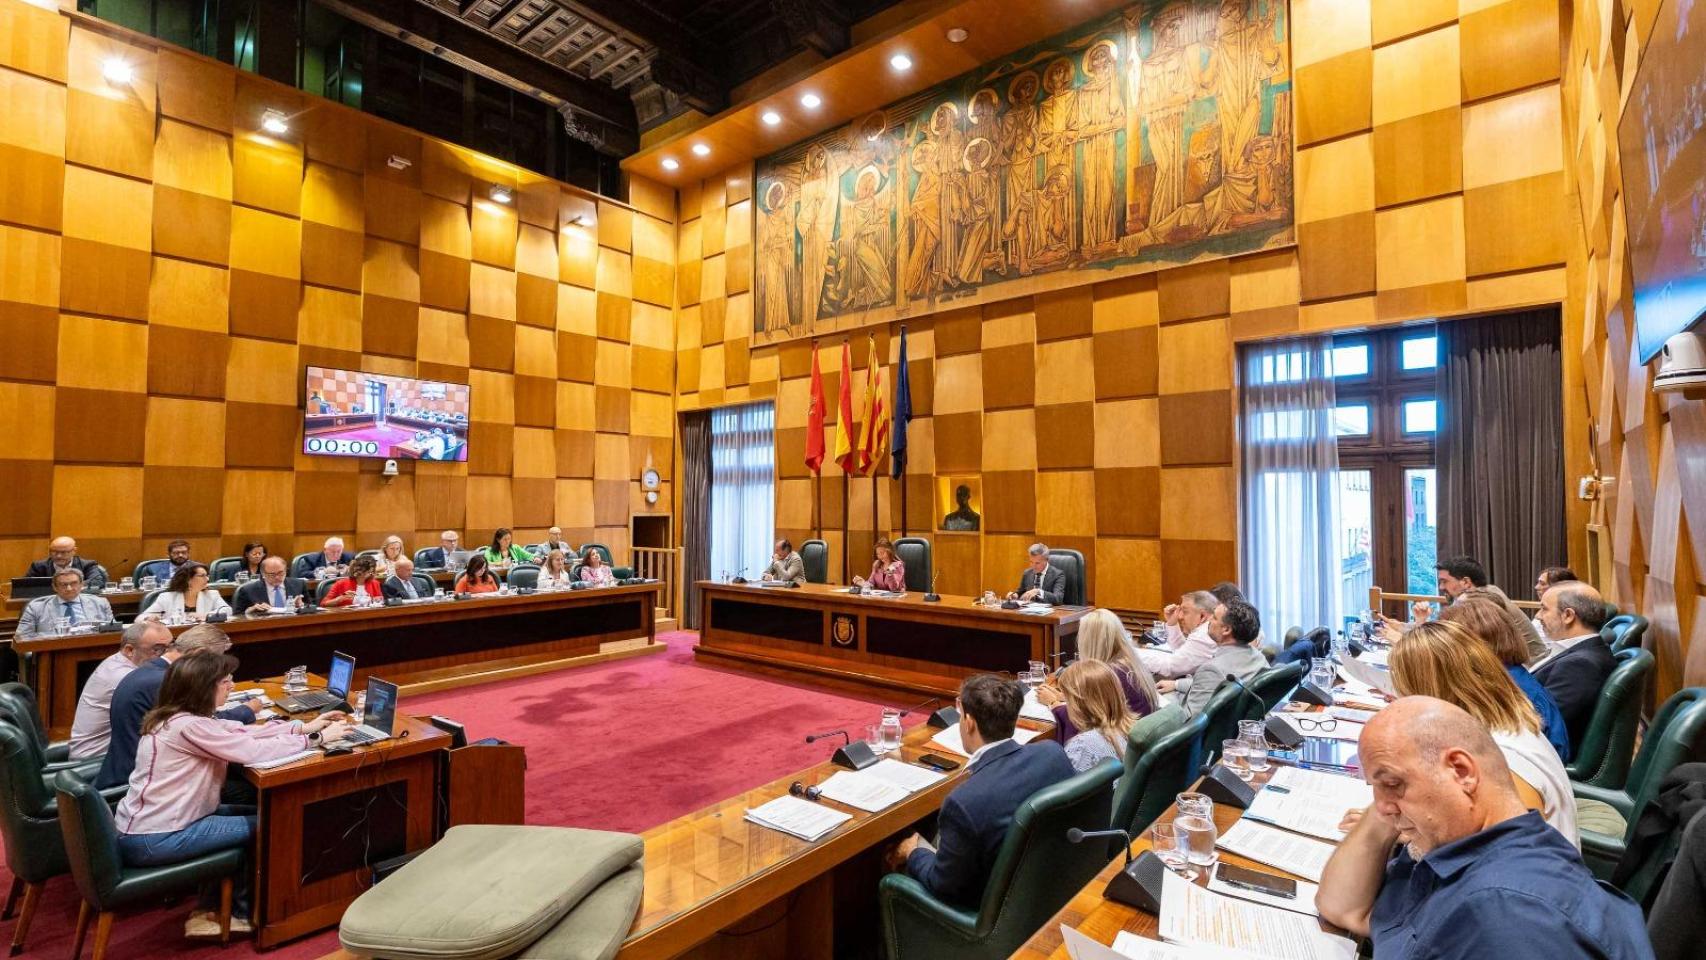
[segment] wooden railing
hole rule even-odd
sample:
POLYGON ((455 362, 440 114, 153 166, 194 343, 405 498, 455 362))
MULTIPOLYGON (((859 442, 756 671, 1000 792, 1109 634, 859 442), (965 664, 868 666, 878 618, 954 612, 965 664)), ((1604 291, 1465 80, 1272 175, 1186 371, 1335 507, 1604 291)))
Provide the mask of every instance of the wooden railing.
POLYGON ((681 552, 679 548, 634 547, 632 551, 634 568, 636 576, 661 580, 663 585, 659 597, 659 603, 666 609, 668 618, 679 619, 682 609, 681 552))
MULTIPOLYGON (((1382 614, 1388 614, 1385 605, 1389 603, 1408 603, 1422 601, 1444 605, 1450 603, 1445 597, 1437 595, 1411 594, 1407 593, 1387 593, 1377 586, 1371 586, 1369 590, 1369 609, 1382 614)), ((1520 609, 1532 611, 1538 610, 1542 604, 1534 601, 1518 601, 1512 600, 1512 604, 1520 609)), ((1400 619, 1409 620, 1409 611, 1407 607, 1401 611, 1400 619)))

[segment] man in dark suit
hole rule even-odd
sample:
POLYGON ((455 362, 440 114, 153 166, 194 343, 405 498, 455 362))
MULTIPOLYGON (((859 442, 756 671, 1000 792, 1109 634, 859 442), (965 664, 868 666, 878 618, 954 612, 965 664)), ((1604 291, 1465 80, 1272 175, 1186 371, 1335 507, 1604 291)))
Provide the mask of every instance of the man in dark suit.
POLYGON ((322 551, 305 555, 296 562, 292 574, 305 579, 313 577, 317 570, 326 569, 333 572, 333 576, 341 575, 341 571, 350 561, 350 557, 345 554, 344 543, 341 538, 334 536, 327 539, 324 543, 322 551))
POLYGON ((419 560, 426 567, 430 569, 441 569, 445 567, 448 555, 459 550, 460 546, 459 534, 453 530, 444 530, 441 535, 441 543, 439 547, 429 548, 420 551, 419 560))
POLYGON ((1531 666, 1531 672, 1556 702, 1563 716, 1572 743, 1581 743, 1604 685, 1617 662, 1599 632, 1610 611, 1598 591, 1587 583, 1567 581, 1545 591, 1539 616, 1553 652, 1531 666))
POLYGON ((1065 572, 1050 564, 1047 545, 1035 542, 1028 550, 1028 566, 1024 573, 1018 590, 1009 593, 1007 598, 1027 602, 1036 602, 1053 605, 1063 603, 1065 590, 1065 572))
POLYGON ((79 557, 76 552, 76 542, 73 538, 62 536, 51 541, 49 547, 49 557, 32 562, 26 573, 26 577, 52 577, 63 570, 74 569, 81 574, 84 590, 97 593, 105 587, 107 578, 106 571, 98 562, 79 557))
POLYGON ((281 556, 273 555, 262 561, 261 580, 246 583, 237 589, 232 602, 233 609, 249 614, 262 614, 275 607, 284 608, 301 607, 304 602, 305 582, 301 579, 286 576, 286 563, 281 556))
POLYGON ((1059 744, 1049 740, 1022 746, 1011 739, 1025 695, 1018 683, 985 673, 967 678, 959 689, 960 731, 965 749, 972 751, 966 779, 948 795, 939 813, 939 837, 933 848, 916 833, 898 845, 889 858, 890 869, 903 870, 927 888, 938 900, 965 909, 976 909, 1018 806, 1040 790, 1075 776, 1072 764, 1059 744))
POLYGON ((413 580, 415 566, 411 559, 404 557, 392 563, 392 574, 382 582, 382 592, 385 597, 403 600, 418 599, 432 594, 429 590, 425 595, 421 591, 420 586, 413 580))

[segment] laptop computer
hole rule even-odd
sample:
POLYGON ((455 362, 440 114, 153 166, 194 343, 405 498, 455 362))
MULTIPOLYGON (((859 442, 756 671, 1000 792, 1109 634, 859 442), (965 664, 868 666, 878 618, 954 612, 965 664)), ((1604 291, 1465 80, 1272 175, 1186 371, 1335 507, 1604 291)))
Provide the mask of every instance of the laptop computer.
POLYGON ((445 569, 458 569, 466 567, 469 558, 473 555, 473 551, 463 550, 455 550, 446 554, 445 565, 445 569))
POLYGON ((323 691, 316 691, 295 695, 278 704, 283 710, 293 713, 319 709, 341 702, 346 702, 353 679, 355 660, 352 656, 339 652, 334 652, 327 676, 327 688, 323 691))
POLYGON ((11 584, 11 597, 15 599, 32 599, 53 593, 53 577, 12 577, 11 584))
POLYGON ((392 738, 398 692, 397 685, 371 676, 367 682, 366 702, 362 725, 351 730, 345 737, 346 742, 358 745, 372 744, 392 738))

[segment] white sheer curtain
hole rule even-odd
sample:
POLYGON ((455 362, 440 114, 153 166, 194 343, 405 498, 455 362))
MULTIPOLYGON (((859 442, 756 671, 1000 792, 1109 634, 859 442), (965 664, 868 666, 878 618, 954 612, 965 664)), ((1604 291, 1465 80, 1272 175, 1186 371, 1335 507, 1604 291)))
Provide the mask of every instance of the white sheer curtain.
POLYGON ((1336 627, 1339 572, 1337 521, 1338 456, 1332 420, 1335 403, 1331 337, 1252 344, 1243 349, 1241 386, 1242 500, 1242 576, 1245 593, 1261 612, 1266 634, 1277 641, 1289 627, 1336 627))
POLYGON ((711 440, 710 574, 718 578, 744 570, 748 576, 755 577, 768 562, 775 535, 774 519, 775 487, 774 404, 766 402, 713 410, 710 416, 711 440))

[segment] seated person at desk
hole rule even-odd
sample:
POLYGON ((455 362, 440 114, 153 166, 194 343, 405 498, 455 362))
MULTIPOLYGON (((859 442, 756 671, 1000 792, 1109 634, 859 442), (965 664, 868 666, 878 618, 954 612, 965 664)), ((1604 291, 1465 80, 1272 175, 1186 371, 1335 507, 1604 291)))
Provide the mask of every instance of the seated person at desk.
POLYGON ((157 657, 171 645, 171 632, 158 622, 131 623, 123 632, 118 650, 100 663, 86 682, 78 699, 69 739, 69 759, 86 760, 102 756, 107 750, 111 732, 111 700, 119 682, 139 665, 157 657))
POLYGON ((265 543, 257 541, 252 541, 244 544, 241 554, 239 564, 232 574, 233 580, 243 574, 248 574, 246 579, 251 580, 261 579, 262 574, 262 566, 269 553, 265 543))
POLYGON ((170 542, 167 547, 168 568, 167 577, 174 575, 185 566, 193 562, 190 556, 191 551, 189 543, 182 539, 177 539, 170 542))
POLYGON ((493 575, 483 554, 474 554, 469 557, 467 566, 461 575, 455 580, 453 592, 457 594, 472 594, 493 593, 498 591, 499 585, 497 578, 493 575))
POLYGON ((1259 614, 1253 606, 1241 600, 1233 600, 1228 603, 1217 605, 1208 625, 1209 633, 1216 645, 1210 658, 1186 677, 1161 681, 1156 685, 1162 693, 1176 692, 1187 715, 1200 713, 1220 686, 1230 677, 1245 683, 1268 666, 1267 659, 1258 648, 1260 633, 1259 614))
POLYGON ((1164 609, 1167 636, 1164 648, 1146 648, 1138 651, 1142 662, 1156 677, 1175 678, 1187 676, 1213 656, 1216 644, 1208 632, 1208 623, 1218 602, 1212 593, 1200 590, 1185 594, 1177 604, 1169 604, 1164 609))
MULTIPOLYGON (((1580 580, 1571 568, 1554 566, 1546 568, 1539 573, 1534 584, 1534 596, 1540 600, 1550 588, 1568 582, 1576 582, 1580 580)), ((1551 638, 1547 636, 1545 626, 1536 610, 1529 623, 1543 642, 1549 642, 1551 638)))
MULTIPOLYGON (((96 787, 103 790, 127 783, 136 764, 137 748, 144 716, 154 706, 169 667, 180 658, 204 649, 223 654, 231 648, 231 641, 225 633, 213 625, 197 625, 178 634, 167 649, 157 657, 141 664, 122 678, 113 692, 110 711, 110 740, 105 758, 94 782, 96 787)), ((256 712, 264 708, 264 702, 257 698, 220 710, 215 716, 247 724, 254 721, 256 712)), ((253 794, 245 785, 234 790, 234 795, 253 794)))
POLYGON ((1096 660, 1078 660, 1060 671, 1058 682, 1067 713, 1078 732, 1065 743, 1065 750, 1074 770, 1081 773, 1109 760, 1119 762, 1125 754, 1129 733, 1139 718, 1129 707, 1114 669, 1107 664, 1096 660))
POLYGON ((498 528, 494 533, 492 543, 484 549, 483 556, 491 566, 501 566, 517 563, 533 563, 533 557, 526 549, 513 543, 512 531, 508 528, 498 528))
POLYGON ((1553 698, 1524 665, 1529 651, 1495 601, 1479 598, 1462 600, 1442 609, 1439 620, 1459 624, 1487 645, 1537 712, 1542 723, 1542 732, 1558 753, 1560 761, 1568 763, 1572 753, 1568 730, 1562 714, 1553 698))
POLYGON ((207 566, 197 563, 190 563, 181 568, 172 577, 166 588, 157 594, 152 603, 138 614, 138 619, 170 619, 182 616, 202 621, 216 614, 230 615, 231 607, 217 591, 210 588, 207 566))
POLYGON ((360 606, 370 603, 382 604, 384 596, 380 580, 377 574, 377 563, 372 556, 358 556, 348 565, 348 574, 334 583, 321 602, 324 607, 360 606))
POLYGON ((460 550, 459 534, 452 530, 446 530, 441 533, 440 546, 423 550, 420 555, 419 560, 427 569, 441 569, 447 566, 447 559, 450 554, 460 550))
POLYGON ((803 560, 787 539, 780 539, 774 544, 772 560, 761 574, 761 581, 790 582, 802 587, 806 581, 803 566, 803 560))
POLYGON ((380 576, 389 576, 395 563, 405 556, 404 543, 401 537, 392 534, 385 539, 376 558, 377 570, 380 576))
MULTIPOLYGON (((1160 701, 1153 678, 1140 662, 1128 634, 1116 614, 1105 608, 1097 608, 1080 620, 1076 638, 1078 659, 1099 661, 1111 667, 1121 688, 1128 710, 1137 718, 1148 715, 1160 701)), ((1073 722, 1057 679, 1038 688, 1037 697, 1041 704, 1052 709, 1055 719, 1054 739, 1064 745, 1079 732, 1073 722)))
POLYGON ((1020 587, 1007 595, 1007 599, 1053 605, 1062 603, 1065 589, 1065 572, 1050 564, 1047 545, 1035 543, 1028 548, 1028 566, 1022 575, 1020 587))
POLYGON ((113 616, 110 604, 106 599, 97 595, 83 593, 84 585, 81 574, 76 568, 68 568, 55 575, 52 584, 55 593, 31 599, 21 613, 15 636, 24 640, 58 634, 61 620, 67 629, 93 624, 98 625, 112 621, 113 616))
POLYGON ((345 545, 340 537, 329 537, 324 543, 322 551, 304 556, 296 563, 292 572, 295 576, 305 579, 317 579, 320 570, 328 570, 335 574, 340 571, 348 561, 344 554, 345 545))
POLYGON ((873 547, 875 558, 869 578, 853 577, 853 583, 858 586, 893 592, 904 592, 906 588, 904 563, 896 556, 892 542, 886 538, 878 538, 873 547))
POLYGON ((542 589, 568 587, 575 579, 566 561, 565 551, 554 548, 547 552, 541 565, 536 585, 542 589))
MULTIPOLYGON (((349 727, 340 714, 327 713, 310 720, 252 725, 219 718, 215 713, 231 690, 238 660, 228 654, 203 651, 179 659, 164 675, 156 706, 144 716, 129 788, 114 816, 120 854, 127 866, 166 866, 222 849, 249 846, 256 829, 256 807, 221 805, 220 791, 230 766, 286 757, 327 741, 342 739, 349 727)), ((218 905, 218 883, 204 885, 198 906, 184 925, 186 937, 219 936, 214 910, 218 905)), ((239 869, 234 876, 232 932, 250 932, 249 869, 239 869)))
POLYGON ((1593 878, 1574 847, 1524 804, 1501 751, 1482 723, 1458 707, 1429 697, 1406 697, 1385 708, 1368 723, 1359 744, 1364 776, 1373 789, 1374 803, 1356 820, 1325 866, 1316 902, 1321 919, 1372 941, 1372 955, 1388 960, 1426 957, 1453 960, 1586 957, 1651 958, 1653 954, 1639 905, 1593 878))
POLYGON ((414 579, 414 562, 405 556, 392 563, 392 574, 385 579, 382 585, 382 595, 388 599, 392 598, 404 600, 417 599, 432 595, 431 590, 424 594, 414 579))
POLYGON ((1608 609, 1597 590, 1587 583, 1566 582, 1548 590, 1543 597, 1540 615, 1550 638, 1551 652, 1530 667, 1534 677, 1553 698, 1563 716, 1572 743, 1581 743, 1603 687, 1618 662, 1599 632, 1608 618, 1608 609))
POLYGON ((564 540, 560 526, 553 526, 549 528, 547 537, 542 545, 542 553, 548 553, 552 550, 560 550, 566 555, 574 553, 573 547, 564 540))
POLYGON ((615 579, 610 567, 604 563, 602 555, 596 547, 589 547, 583 555, 579 575, 580 581, 595 586, 611 586, 615 584, 615 579))
POLYGON ((262 560, 260 576, 238 588, 233 597, 232 606, 248 615, 264 614, 273 609, 293 609, 304 605, 305 580, 286 576, 286 563, 283 557, 275 555, 262 560))
POLYGON ((99 593, 106 585, 106 572, 98 562, 79 557, 76 552, 76 542, 72 537, 62 536, 50 541, 48 557, 32 562, 24 575, 28 577, 50 577, 63 570, 74 569, 78 571, 87 590, 99 593))
POLYGON ((981 673, 963 680, 957 704, 961 712, 960 731, 965 749, 971 751, 967 776, 944 800, 938 817, 939 835, 933 847, 915 833, 900 843, 887 857, 889 869, 905 871, 937 899, 961 909, 976 909, 1017 807, 1037 791, 1073 777, 1075 772, 1062 747, 1051 740, 1022 746, 1011 739, 1023 701, 1023 691, 1017 682, 981 673))

